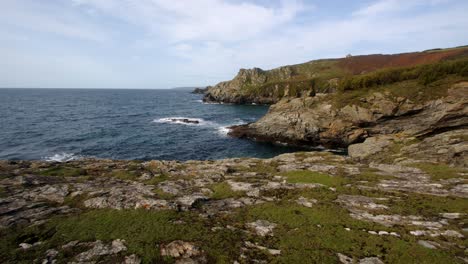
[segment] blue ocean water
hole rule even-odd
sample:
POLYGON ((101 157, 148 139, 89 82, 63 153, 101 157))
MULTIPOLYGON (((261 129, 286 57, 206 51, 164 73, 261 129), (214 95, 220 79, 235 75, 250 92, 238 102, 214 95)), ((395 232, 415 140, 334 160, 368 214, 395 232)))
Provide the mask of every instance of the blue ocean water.
POLYGON ((189 90, 172 89, 168 90, 72 89, 0 89, 0 159, 57 160, 65 160, 83 157, 148 160, 153 159, 175 160, 206 159, 217 159, 233 157, 270 157, 283 153, 298 150, 293 148, 277 146, 228 137, 226 127, 231 125, 252 122, 263 116, 269 108, 264 106, 202 104, 200 95, 191 94, 189 90), (173 117, 192 118, 198 120, 199 124, 183 124, 169 121, 173 117))

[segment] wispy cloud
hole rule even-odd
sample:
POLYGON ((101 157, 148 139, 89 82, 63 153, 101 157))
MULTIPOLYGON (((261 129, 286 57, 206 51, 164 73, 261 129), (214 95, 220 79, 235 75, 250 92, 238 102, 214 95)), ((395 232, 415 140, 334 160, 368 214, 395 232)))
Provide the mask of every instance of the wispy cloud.
POLYGON ((101 29, 94 24, 89 23, 84 20, 82 15, 78 15, 68 10, 54 6, 47 5, 41 2, 35 2, 20 0, 5 0, 0 4, 1 10, 0 21, 3 25, 3 27, 12 26, 22 29, 29 30, 39 33, 45 33, 85 40, 102 42, 109 38, 109 31, 105 31, 101 29))
POLYGON ((75 4, 97 10, 102 13, 124 20, 135 25, 143 27, 153 33, 163 33, 173 42, 198 40, 237 41, 250 38, 293 20, 300 10, 304 7, 301 3, 295 0, 283 1, 276 7, 269 7, 247 2, 234 3, 229 1, 215 0, 182 1, 162 0, 120 1, 116 0, 73 0, 75 4))

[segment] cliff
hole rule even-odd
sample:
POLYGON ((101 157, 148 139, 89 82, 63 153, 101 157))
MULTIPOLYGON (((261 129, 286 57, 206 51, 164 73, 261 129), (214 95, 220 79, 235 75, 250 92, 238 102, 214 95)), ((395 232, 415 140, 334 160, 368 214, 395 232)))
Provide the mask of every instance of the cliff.
POLYGON ((459 48, 389 55, 381 55, 349 56, 345 58, 317 60, 301 64, 286 66, 270 70, 263 70, 258 68, 248 69, 241 69, 231 81, 222 82, 209 88, 204 98, 204 102, 244 104, 272 104, 277 102, 282 98, 290 98, 299 97, 306 94, 323 93, 330 93, 335 92, 340 81, 349 77, 368 73, 379 70, 391 68, 412 67, 466 56, 468 52, 468 47, 459 48))

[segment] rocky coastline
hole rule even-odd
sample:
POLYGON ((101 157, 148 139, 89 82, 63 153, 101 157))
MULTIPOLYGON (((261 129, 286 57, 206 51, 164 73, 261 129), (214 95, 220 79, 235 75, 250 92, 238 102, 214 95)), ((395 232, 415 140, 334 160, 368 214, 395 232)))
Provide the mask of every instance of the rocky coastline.
MULTIPOLYGON (((284 154, 268 159, 244 158, 198 161, 158 161, 83 159, 60 162, 36 161, 0 161, 0 263, 297 263, 468 263, 466 237, 468 233, 468 79, 461 73, 449 73, 425 85, 411 78, 359 89, 339 90, 341 83, 327 74, 324 88, 318 88, 317 83, 305 82, 283 83, 284 79, 305 75, 304 66, 286 66, 273 71, 241 70, 234 80, 208 88, 204 100, 209 102, 273 104, 267 114, 257 122, 231 127, 230 136, 253 140, 302 146, 337 148, 347 148, 349 155, 338 155, 325 151, 307 151, 284 154), (254 90, 253 85, 267 90, 254 90)), ((169 121, 196 124, 197 120, 173 118, 169 121)), ((337 61, 319 61, 320 67, 337 61)), ((345 64, 357 67, 350 58, 345 64)), ((368 82, 373 76, 365 75, 368 82)))

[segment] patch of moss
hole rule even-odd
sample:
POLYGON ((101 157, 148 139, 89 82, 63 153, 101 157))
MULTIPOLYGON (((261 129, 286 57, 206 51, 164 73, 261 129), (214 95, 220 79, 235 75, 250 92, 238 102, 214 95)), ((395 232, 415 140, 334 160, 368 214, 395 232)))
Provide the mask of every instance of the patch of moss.
POLYGON ((70 177, 83 176, 87 175, 87 171, 85 169, 62 166, 57 166, 39 172, 40 175, 47 176, 51 176, 70 177))
POLYGON ((82 208, 84 209, 83 203, 88 197, 88 195, 77 195, 73 197, 69 196, 65 197, 64 202, 64 204, 74 208, 82 208))
POLYGON ((260 161, 254 166, 249 169, 249 171, 255 172, 263 174, 273 174, 277 172, 277 163, 275 162, 265 163, 267 162, 260 161))
MULTIPOLYGON (((269 263, 337 263, 338 259, 336 253, 340 252, 356 259, 367 257, 377 256, 386 263, 459 263, 452 252, 436 251, 425 248, 417 244, 417 240, 410 236, 405 236, 401 238, 372 235, 362 230, 381 230, 401 232, 398 228, 390 228, 376 224, 361 221, 351 218, 346 210, 334 204, 319 204, 311 208, 307 208, 293 203, 282 202, 278 203, 269 203, 247 208, 241 211, 239 216, 243 222, 248 222, 263 219, 277 224, 273 237, 261 239, 260 243, 271 248, 281 249, 281 254, 278 258, 270 259, 269 263), (347 232, 346 228, 352 229, 347 232)), ((458 249, 459 255, 463 251, 458 249)))
MULTIPOLYGON (((70 241, 76 240, 83 241, 90 241, 101 240, 105 242, 109 242, 115 239, 124 239, 128 248, 127 254, 136 254, 141 257, 144 263, 166 263, 172 260, 160 256, 159 245, 176 240, 192 241, 198 244, 203 250, 207 252, 210 263, 231 263, 238 255, 242 241, 240 232, 224 229, 216 231, 212 231, 204 220, 194 214, 171 211, 124 210, 94 210, 75 216, 51 219, 45 226, 28 228, 21 230, 3 230, 0 239, 0 257, 3 263, 16 263, 21 262, 30 263, 37 258, 42 259, 45 255, 45 250, 58 247, 70 241), (43 241, 42 245, 27 251, 18 249, 18 244, 24 242, 32 242, 43 241), (189 224, 177 224, 178 220, 189 224)), ((70 261, 78 252, 72 254, 61 254, 57 257, 59 263, 70 261)))
POLYGON ((210 187, 213 191, 213 192, 211 196, 212 199, 223 199, 243 196, 246 193, 237 191, 233 191, 229 184, 225 182, 220 182, 222 183, 217 183, 213 185, 210 187))
POLYGON ((172 199, 176 196, 170 193, 165 192, 162 190, 157 188, 152 191, 157 195, 158 198, 163 199, 172 199))
POLYGON ((134 180, 140 175, 134 171, 132 171, 124 169, 115 169, 117 170, 112 170, 112 171, 106 174, 106 176, 111 177, 118 178, 124 180, 134 180))
POLYGON ((287 178, 287 182, 292 183, 319 183, 330 187, 334 187, 339 186, 345 183, 345 179, 341 177, 337 176, 332 176, 325 174, 317 172, 305 170, 300 171, 293 171, 282 173, 281 176, 285 176, 287 178))
POLYGON ((395 214, 408 215, 419 215, 427 217, 439 217, 441 213, 460 213, 468 211, 468 205, 465 198, 451 197, 452 196, 445 197, 412 193, 410 194, 402 194, 399 195, 399 199, 390 199, 383 202, 390 207, 390 212, 395 214))
POLYGON ((460 168, 451 167, 447 165, 443 164, 420 163, 419 163, 417 164, 413 164, 412 166, 416 167, 422 170, 431 176, 432 180, 438 180, 456 178, 468 178, 465 176, 460 175, 460 173, 468 173, 468 170, 460 168))

